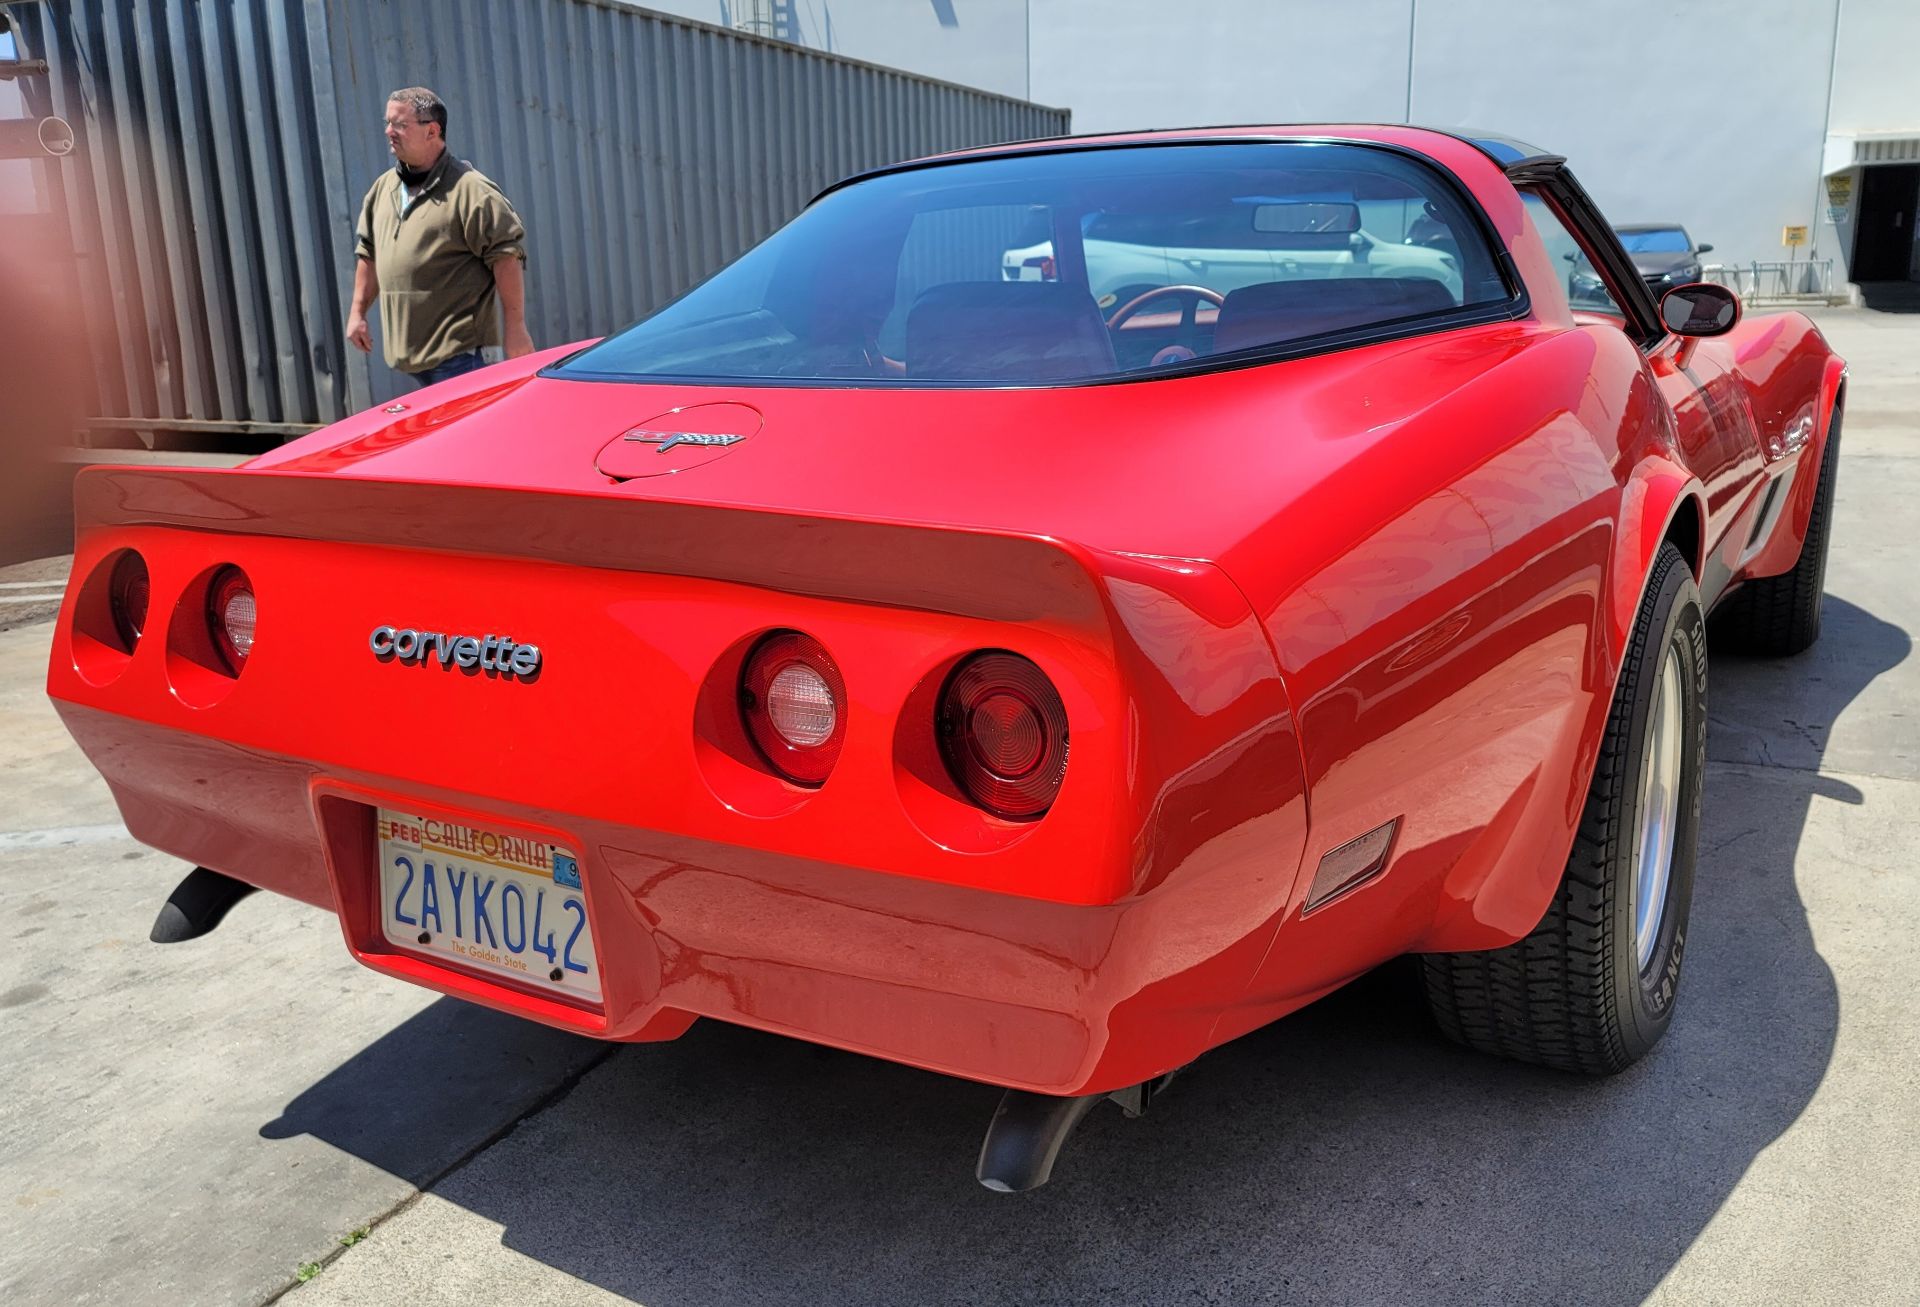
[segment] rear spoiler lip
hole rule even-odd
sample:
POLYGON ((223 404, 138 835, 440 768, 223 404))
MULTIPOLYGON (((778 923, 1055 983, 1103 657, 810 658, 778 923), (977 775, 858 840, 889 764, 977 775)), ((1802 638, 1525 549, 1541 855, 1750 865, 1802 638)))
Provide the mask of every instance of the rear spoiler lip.
POLYGON ((269 470, 108 466, 85 468, 75 480, 77 533, 122 526, 154 526, 356 545, 374 545, 712 579, 796 594, 877 603, 999 621, 1066 623, 1106 635, 1112 631, 1092 552, 1053 537, 985 529, 811 515, 784 509, 621 498, 601 494, 456 483, 385 480, 269 470))

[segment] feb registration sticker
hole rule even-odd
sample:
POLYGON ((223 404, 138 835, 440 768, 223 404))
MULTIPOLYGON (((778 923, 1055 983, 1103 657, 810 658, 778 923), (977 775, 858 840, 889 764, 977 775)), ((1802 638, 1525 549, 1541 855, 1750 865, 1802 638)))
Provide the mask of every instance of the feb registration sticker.
POLYGON ((543 989, 597 1001, 602 994, 577 855, 557 845, 537 838, 381 808, 376 813, 383 930, 387 940, 400 948, 543 989))

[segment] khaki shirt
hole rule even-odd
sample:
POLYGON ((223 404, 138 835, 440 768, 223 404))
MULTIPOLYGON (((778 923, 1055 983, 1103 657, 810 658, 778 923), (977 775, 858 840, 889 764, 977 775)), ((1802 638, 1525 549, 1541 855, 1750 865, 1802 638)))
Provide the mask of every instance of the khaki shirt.
POLYGON ((356 256, 371 260, 377 277, 384 352, 388 365, 401 372, 420 373, 460 354, 502 342, 491 263, 505 257, 525 258, 523 225, 499 187, 477 170, 444 150, 420 190, 410 203, 396 167, 379 176, 364 199, 357 227, 356 256))

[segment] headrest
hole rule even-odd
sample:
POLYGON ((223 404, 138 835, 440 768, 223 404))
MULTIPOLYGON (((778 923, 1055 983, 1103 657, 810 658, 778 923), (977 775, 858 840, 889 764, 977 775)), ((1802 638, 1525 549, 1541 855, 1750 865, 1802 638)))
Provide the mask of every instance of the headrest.
POLYGON ((1456 307, 1454 297, 1442 282, 1426 278, 1331 277, 1261 283, 1232 291, 1226 297, 1216 321, 1213 352, 1222 353, 1456 307))
POLYGON ((912 378, 1021 382, 1067 380, 1111 373, 1117 369, 1112 343, 1097 305, 1087 293, 1059 283, 975 281, 935 285, 918 296, 906 318, 904 351, 907 375, 912 378))

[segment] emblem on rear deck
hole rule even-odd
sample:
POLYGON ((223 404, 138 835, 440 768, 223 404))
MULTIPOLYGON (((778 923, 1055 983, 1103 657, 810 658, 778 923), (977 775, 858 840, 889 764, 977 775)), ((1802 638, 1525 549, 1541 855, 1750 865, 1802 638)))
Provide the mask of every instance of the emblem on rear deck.
POLYGON ((382 625, 373 630, 367 642, 371 653, 380 661, 424 666, 437 661, 443 669, 486 674, 508 680, 533 680, 545 665, 539 646, 517 642, 507 636, 488 634, 480 638, 382 625))
POLYGON ((621 437, 628 442, 658 444, 657 453, 664 454, 679 445, 722 447, 743 441, 746 436, 735 434, 677 432, 632 428, 621 437))

